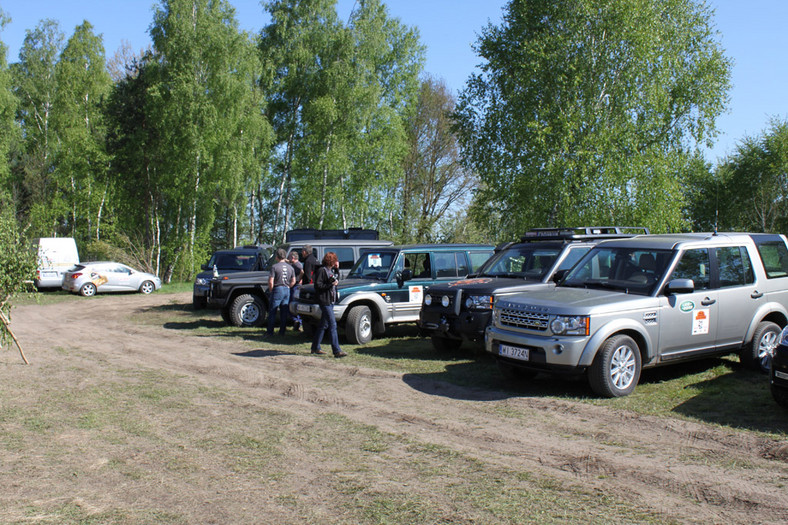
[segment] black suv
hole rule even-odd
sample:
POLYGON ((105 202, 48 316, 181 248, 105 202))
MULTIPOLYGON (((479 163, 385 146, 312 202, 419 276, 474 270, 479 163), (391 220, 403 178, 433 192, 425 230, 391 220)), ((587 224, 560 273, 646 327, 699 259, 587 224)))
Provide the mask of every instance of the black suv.
POLYGON ((207 264, 201 265, 202 272, 198 273, 195 279, 193 287, 193 309, 202 309, 206 307, 211 278, 214 277, 214 267, 217 275, 223 275, 248 271, 258 271, 266 269, 268 262, 271 257, 270 245, 246 245, 231 249, 219 250, 214 253, 207 264))
POLYGON ((649 233, 645 227, 579 227, 575 228, 543 228, 529 230, 518 243, 512 243, 499 249, 472 278, 433 285, 425 293, 418 323, 424 333, 430 336, 434 347, 441 351, 458 350, 464 339, 482 346, 485 330, 490 322, 493 304, 496 298, 516 293, 554 286, 551 280, 556 272, 570 268, 598 242, 605 239, 620 238, 649 233))

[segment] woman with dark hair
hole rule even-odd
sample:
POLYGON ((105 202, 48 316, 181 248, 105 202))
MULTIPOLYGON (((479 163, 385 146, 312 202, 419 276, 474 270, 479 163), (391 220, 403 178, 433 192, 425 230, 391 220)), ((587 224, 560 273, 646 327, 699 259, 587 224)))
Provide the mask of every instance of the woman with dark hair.
POLYGON ((311 349, 312 354, 324 354, 320 347, 325 331, 328 330, 331 340, 331 345, 334 357, 340 358, 347 355, 339 346, 337 326, 332 305, 336 302, 337 293, 336 288, 338 281, 338 273, 339 263, 335 252, 327 252, 322 261, 322 266, 315 271, 315 288, 321 313, 321 320, 318 328, 315 333, 311 349))

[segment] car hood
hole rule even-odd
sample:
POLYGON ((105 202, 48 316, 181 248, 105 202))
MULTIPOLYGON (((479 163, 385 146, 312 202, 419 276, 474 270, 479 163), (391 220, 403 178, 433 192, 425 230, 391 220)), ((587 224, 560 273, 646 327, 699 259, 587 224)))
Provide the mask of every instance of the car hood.
POLYGON ((555 285, 551 283, 548 285, 539 281, 531 280, 527 281, 521 278, 477 277, 445 283, 430 285, 428 291, 431 293, 454 294, 458 289, 462 289, 464 295, 491 295, 496 292, 512 292, 520 290, 530 290, 537 286, 549 286, 554 287, 555 285))
POLYGON ((224 274, 220 272, 220 279, 213 278, 214 281, 241 280, 256 280, 267 279, 270 274, 270 271, 261 270, 256 271, 250 271, 236 272, 232 273, 228 272, 224 274))
POLYGON ((562 315, 580 315, 603 314, 657 307, 658 299, 654 297, 624 293, 620 291, 559 287, 535 290, 525 295, 499 299, 496 303, 496 307, 503 308, 514 308, 549 314, 562 315))
MULTIPOLYGON (((213 277, 213 273, 212 269, 207 271, 202 271, 197 274, 195 278, 201 278, 207 280, 211 280, 213 277)), ((220 276, 241 273, 243 272, 235 269, 228 269, 224 270, 220 269, 219 268, 218 273, 220 276)), ((252 272, 246 271, 245 273, 261 273, 258 271, 252 272)))

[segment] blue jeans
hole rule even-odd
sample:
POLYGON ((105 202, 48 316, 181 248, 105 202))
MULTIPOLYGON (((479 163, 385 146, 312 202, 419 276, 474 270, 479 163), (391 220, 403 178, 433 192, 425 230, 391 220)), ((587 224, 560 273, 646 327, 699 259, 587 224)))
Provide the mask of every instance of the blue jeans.
POLYGON ((328 330, 330 335, 332 352, 336 354, 341 352, 338 339, 337 324, 335 319, 333 305, 323 306, 325 305, 320 305, 321 315, 321 321, 316 331, 312 345, 311 350, 316 351, 320 350, 321 343, 326 330, 328 330))
MULTIPOLYGON (((291 303, 293 299, 293 295, 294 295, 296 291, 300 290, 300 285, 295 285, 294 287, 290 289, 290 301, 291 303)), ((295 323, 301 324, 301 319, 299 315, 297 314, 290 314, 288 311, 288 315, 292 318, 295 323)))
POLYGON ((276 313, 278 308, 280 315, 280 334, 284 334, 286 330, 287 317, 290 291, 288 286, 275 286, 270 296, 268 319, 268 326, 267 333, 273 336, 276 313))

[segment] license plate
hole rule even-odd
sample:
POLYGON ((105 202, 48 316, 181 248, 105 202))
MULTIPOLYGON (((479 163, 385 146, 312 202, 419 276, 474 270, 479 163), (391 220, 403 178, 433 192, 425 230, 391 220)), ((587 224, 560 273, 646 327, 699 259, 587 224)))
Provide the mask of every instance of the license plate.
POLYGON ((302 304, 297 304, 296 307, 296 311, 300 312, 309 313, 311 310, 310 305, 302 304))
POLYGON ((525 361, 529 360, 529 349, 527 348, 520 347, 502 344, 500 344, 499 349, 499 355, 525 361))

